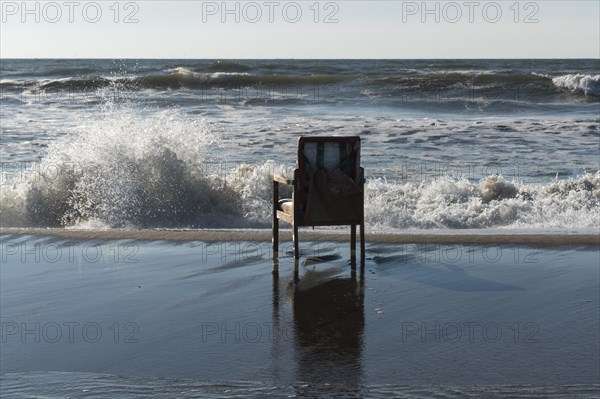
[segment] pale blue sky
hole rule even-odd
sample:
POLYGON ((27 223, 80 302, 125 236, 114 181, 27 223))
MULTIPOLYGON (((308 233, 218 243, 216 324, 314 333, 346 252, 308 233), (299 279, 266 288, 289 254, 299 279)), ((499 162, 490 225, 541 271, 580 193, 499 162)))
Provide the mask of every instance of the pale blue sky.
POLYGON ((284 1, 226 2, 226 8, 233 12, 226 14, 222 2, 190 1, 113 1, 86 1, 29 1, 24 9, 21 1, 1 1, 0 57, 5 58, 31 57, 48 58, 73 57, 86 58, 600 58, 600 1, 435 1, 426 2, 394 1, 284 1), (128 15, 132 23, 124 23, 128 15), (324 23, 328 15, 331 23, 324 23))

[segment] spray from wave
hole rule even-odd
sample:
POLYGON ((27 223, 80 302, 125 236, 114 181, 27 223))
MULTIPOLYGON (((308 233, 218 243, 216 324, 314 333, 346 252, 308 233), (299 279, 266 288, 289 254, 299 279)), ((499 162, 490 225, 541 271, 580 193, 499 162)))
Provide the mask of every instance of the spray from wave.
MULTIPOLYGON (((105 103, 96 117, 84 119, 67 135, 54 141, 41 161, 22 170, 4 170, 0 195, 0 225, 8 227, 149 228, 265 228, 270 225, 271 205, 271 174, 285 168, 270 161, 249 165, 223 158, 220 143, 222 133, 210 123, 175 109, 141 111, 124 104, 105 103)), ((544 228, 596 228, 600 226, 600 172, 594 174, 586 173, 576 178, 543 184, 508 181, 501 176, 488 176, 479 181, 447 177, 408 183, 393 182, 383 178, 368 179, 365 187, 366 223, 370 230, 389 230, 411 228, 443 228, 448 229, 501 227, 544 228)))
POLYGON ((144 116, 125 107, 108 106, 95 120, 85 121, 69 135, 53 143, 43 160, 24 171, 5 170, 2 193, 1 218, 3 226, 70 226, 89 225, 109 227, 216 227, 246 225, 253 219, 252 196, 252 175, 255 171, 240 171, 229 178, 214 168, 210 152, 218 150, 217 137, 202 120, 191 120, 175 110, 164 110, 144 116), (244 172, 249 180, 239 178, 244 172))

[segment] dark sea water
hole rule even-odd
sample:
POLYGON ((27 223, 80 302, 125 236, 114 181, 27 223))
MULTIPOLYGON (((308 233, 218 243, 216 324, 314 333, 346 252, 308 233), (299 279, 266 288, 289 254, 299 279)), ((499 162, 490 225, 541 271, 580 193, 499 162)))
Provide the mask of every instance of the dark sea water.
POLYGON ((492 228, 558 229, 599 227, 600 169, 600 64, 598 60, 62 60, 27 60, 5 59, 1 61, 1 98, 2 226, 55 227, 201 228, 226 227, 269 227, 270 172, 294 167, 296 139, 301 135, 360 135, 363 141, 362 162, 367 172, 367 227, 372 230, 492 228))

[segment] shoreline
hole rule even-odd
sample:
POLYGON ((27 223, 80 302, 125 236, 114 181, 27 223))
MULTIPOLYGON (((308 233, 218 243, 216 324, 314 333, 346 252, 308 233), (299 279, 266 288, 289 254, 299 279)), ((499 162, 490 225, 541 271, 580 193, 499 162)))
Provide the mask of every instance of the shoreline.
MULTIPOLYGON (((457 229, 457 233, 436 231, 431 233, 425 231, 401 233, 365 233, 366 243, 431 244, 514 244, 536 245, 552 247, 567 245, 589 245, 600 246, 600 234, 564 232, 549 233, 536 231, 528 233, 509 231, 504 232, 496 230, 490 231, 482 230, 481 234, 477 234, 470 230, 466 233, 456 234, 461 231, 457 229)), ((257 230, 229 230, 223 229, 189 230, 92 230, 49 228, 0 228, 0 235, 17 235, 50 236, 65 238, 112 240, 129 239, 151 241, 204 241, 208 242, 223 241, 271 241, 271 229, 257 230)), ((336 231, 300 230, 300 241, 330 241, 341 242, 349 240, 349 232, 341 233, 336 231)), ((280 230, 280 241, 291 241, 292 230, 280 230)))

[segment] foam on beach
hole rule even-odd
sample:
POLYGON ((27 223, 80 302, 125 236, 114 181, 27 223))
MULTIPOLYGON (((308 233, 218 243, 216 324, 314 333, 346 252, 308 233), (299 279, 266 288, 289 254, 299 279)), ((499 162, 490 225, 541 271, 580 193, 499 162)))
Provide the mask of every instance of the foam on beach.
MULTIPOLYGON (((86 119, 66 135, 53 141, 44 157, 38 162, 12 170, 8 167, 3 170, 0 211, 2 227, 47 227, 110 228, 267 228, 271 223, 271 177, 274 172, 291 173, 290 167, 273 161, 226 163, 218 157, 224 132, 204 120, 183 117, 178 110, 167 109, 146 115, 109 103, 99 116, 86 119)), ((388 178, 367 177, 365 188, 365 221, 369 230, 401 232, 406 229, 537 228, 596 228, 600 226, 600 172, 585 172, 576 177, 543 182, 527 176, 521 180, 492 173, 479 178, 440 175, 407 181, 392 175, 388 178)), ((282 196, 291 194, 283 190, 282 196)))

